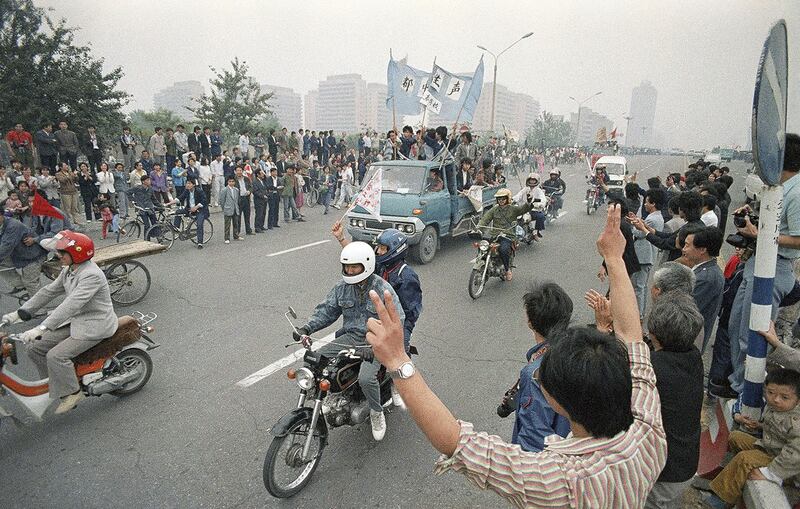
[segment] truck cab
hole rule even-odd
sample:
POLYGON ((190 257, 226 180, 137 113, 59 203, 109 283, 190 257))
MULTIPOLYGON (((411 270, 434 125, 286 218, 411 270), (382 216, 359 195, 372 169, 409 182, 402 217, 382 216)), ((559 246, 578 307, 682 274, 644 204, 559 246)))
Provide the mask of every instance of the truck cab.
POLYGON ((604 167, 609 179, 608 186, 610 190, 619 190, 624 192, 625 180, 628 173, 626 158, 621 156, 602 156, 594 163, 593 170, 600 166, 604 167))
MULTIPOLYGON (((358 205, 345 215, 344 223, 353 240, 371 242, 385 229, 394 227, 409 238, 410 253, 419 263, 428 263, 432 261, 438 248, 440 237, 449 236, 455 237, 468 232, 472 226, 472 219, 480 216, 468 197, 460 195, 449 195, 446 172, 439 162, 411 160, 380 161, 371 164, 363 182, 368 182, 379 168, 383 169, 380 208, 381 222, 358 205), (434 169, 442 180, 443 186, 430 186, 429 177, 434 169)), ((483 210, 490 208, 495 203, 494 194, 501 186, 487 186, 482 189, 483 210)))

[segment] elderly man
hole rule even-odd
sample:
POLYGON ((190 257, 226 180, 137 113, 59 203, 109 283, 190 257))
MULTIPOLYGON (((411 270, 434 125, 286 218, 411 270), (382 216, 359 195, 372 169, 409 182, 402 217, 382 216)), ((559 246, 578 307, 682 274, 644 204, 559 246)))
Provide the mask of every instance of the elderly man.
POLYGON ((31 229, 17 220, 4 215, 0 205, 0 276, 10 288, 24 287, 30 296, 34 295, 39 289, 40 283, 41 266, 44 260, 46 252, 33 240, 26 240, 36 238, 31 229))

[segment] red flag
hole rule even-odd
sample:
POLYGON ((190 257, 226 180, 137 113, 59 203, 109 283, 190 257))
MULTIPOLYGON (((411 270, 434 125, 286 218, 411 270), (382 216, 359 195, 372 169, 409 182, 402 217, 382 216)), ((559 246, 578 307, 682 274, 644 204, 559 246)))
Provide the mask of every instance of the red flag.
POLYGON ((64 216, 54 207, 43 198, 39 193, 34 193, 34 200, 31 211, 32 215, 47 216, 63 220, 64 216))
POLYGON ((611 139, 615 139, 617 135, 617 131, 616 127, 615 127, 610 134, 611 139))

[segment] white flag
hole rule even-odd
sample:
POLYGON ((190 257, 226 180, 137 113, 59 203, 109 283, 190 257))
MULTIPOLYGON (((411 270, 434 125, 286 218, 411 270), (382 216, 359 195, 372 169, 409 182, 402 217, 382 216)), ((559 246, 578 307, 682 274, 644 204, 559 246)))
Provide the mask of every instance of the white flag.
POLYGON ((438 115, 441 111, 441 102, 431 94, 429 89, 420 100, 420 103, 438 115))
POLYGON ((430 87, 437 91, 439 91, 443 85, 446 79, 447 75, 441 68, 435 67, 434 71, 431 76, 430 81, 430 87))
POLYGON ((481 212, 483 209, 483 186, 472 185, 467 192, 467 196, 470 201, 475 209, 476 212, 481 212))
POLYGON ((378 221, 382 221, 380 214, 382 182, 382 168, 378 168, 373 176, 356 197, 353 203, 353 207, 360 206, 366 210, 369 214, 378 219, 378 221))
POLYGON ((451 76, 446 89, 445 90, 444 97, 451 100, 458 101, 460 98, 464 87, 465 81, 457 76, 451 76))

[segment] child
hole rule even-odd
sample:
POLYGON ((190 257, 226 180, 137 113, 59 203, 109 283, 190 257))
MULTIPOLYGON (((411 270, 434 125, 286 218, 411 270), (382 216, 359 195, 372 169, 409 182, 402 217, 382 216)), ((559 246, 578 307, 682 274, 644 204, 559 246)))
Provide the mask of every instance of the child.
POLYGON ((8 191, 8 198, 5 202, 5 217, 11 217, 18 216, 23 213, 28 207, 23 207, 22 202, 19 196, 19 192, 15 190, 8 191))
POLYGON ((119 215, 108 201, 102 201, 98 203, 98 207, 102 221, 102 239, 106 239, 107 237, 108 226, 111 225, 111 232, 117 232, 119 215))
POLYGON ((733 431, 729 438, 729 449, 737 454, 709 485, 714 494, 704 501, 708 506, 723 508, 735 504, 742 494, 746 480, 768 480, 781 485, 784 479, 800 474, 800 409, 798 405, 800 398, 800 372, 783 368, 778 368, 768 373, 764 385, 764 391, 766 406, 759 422, 739 414, 739 401, 734 407, 734 420, 752 432, 762 430, 762 439, 741 431, 733 431))

